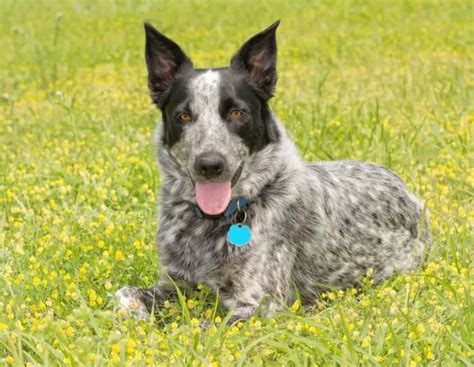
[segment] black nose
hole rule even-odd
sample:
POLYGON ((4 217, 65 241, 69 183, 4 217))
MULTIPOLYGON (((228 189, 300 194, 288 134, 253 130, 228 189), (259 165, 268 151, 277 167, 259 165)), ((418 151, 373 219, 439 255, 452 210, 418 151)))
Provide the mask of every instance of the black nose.
POLYGON ((215 153, 204 153, 196 159, 195 166, 195 171, 200 175, 207 179, 215 178, 221 175, 225 168, 225 162, 224 158, 220 155, 215 153))

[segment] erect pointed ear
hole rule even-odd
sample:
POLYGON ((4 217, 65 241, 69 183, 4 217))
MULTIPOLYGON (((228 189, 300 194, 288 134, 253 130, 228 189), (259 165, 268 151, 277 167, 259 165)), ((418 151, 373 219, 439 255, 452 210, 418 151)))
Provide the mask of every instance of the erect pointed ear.
POLYGON ((165 95, 178 73, 192 67, 192 62, 175 42, 165 36, 158 31, 149 23, 144 24, 146 34, 145 57, 148 70, 148 84, 153 102, 161 107, 164 99, 163 96, 165 95))
POLYGON ((279 19, 266 29, 252 37, 245 43, 231 60, 231 68, 235 70, 249 73, 251 79, 256 85, 261 92, 263 97, 267 99, 272 97, 277 78, 276 65, 277 54, 276 35, 276 30, 280 22, 279 19))

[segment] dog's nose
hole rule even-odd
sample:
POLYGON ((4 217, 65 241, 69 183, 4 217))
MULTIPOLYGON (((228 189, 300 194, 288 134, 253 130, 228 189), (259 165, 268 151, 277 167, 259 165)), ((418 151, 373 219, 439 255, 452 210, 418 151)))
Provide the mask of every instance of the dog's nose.
POLYGON ((200 175, 207 179, 215 178, 221 175, 225 168, 225 162, 224 158, 220 155, 215 153, 204 153, 196 159, 195 166, 195 171, 200 175))

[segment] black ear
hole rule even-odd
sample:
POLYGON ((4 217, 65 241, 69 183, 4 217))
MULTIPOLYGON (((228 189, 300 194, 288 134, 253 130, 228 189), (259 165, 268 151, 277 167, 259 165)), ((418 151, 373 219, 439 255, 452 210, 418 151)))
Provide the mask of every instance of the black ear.
POLYGON ((272 98, 274 88, 277 80, 276 63, 277 54, 276 35, 276 30, 279 25, 280 21, 278 20, 266 29, 252 37, 245 43, 231 60, 231 68, 238 71, 243 71, 249 73, 251 79, 256 85, 265 99, 272 98))
POLYGON ((149 23, 144 24, 146 36, 145 57, 148 70, 148 84, 152 99, 159 107, 161 107, 166 93, 177 74, 189 68, 192 68, 192 62, 175 42, 165 36, 158 31, 149 23))

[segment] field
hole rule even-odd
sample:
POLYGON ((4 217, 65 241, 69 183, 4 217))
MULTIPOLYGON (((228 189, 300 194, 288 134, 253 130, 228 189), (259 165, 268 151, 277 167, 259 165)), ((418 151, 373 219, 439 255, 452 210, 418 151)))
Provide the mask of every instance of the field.
POLYGON ((474 366, 474 261, 473 224, 474 37, 472 1, 378 1, 218 2, 88 1, 4 0, 0 2, 0 336, 0 364, 19 366, 127 366, 162 365, 191 366, 299 366, 358 365, 389 366, 474 366), (123 285, 150 286, 160 274, 154 245, 159 177, 151 135, 160 115, 148 99, 143 54, 144 41, 143 20, 147 20, 182 45, 198 67, 224 66, 243 41, 281 17, 279 32, 279 84, 271 107, 288 129, 306 160, 351 159, 374 161, 397 171, 429 206, 435 246, 428 261, 419 272, 396 277, 372 288, 369 273, 363 289, 327 293, 308 310, 295 303, 284 313, 269 319, 255 318, 230 328, 224 323, 229 316, 206 286, 182 297, 178 303, 166 303, 160 312, 159 324, 124 319, 114 313, 113 293, 123 285))

